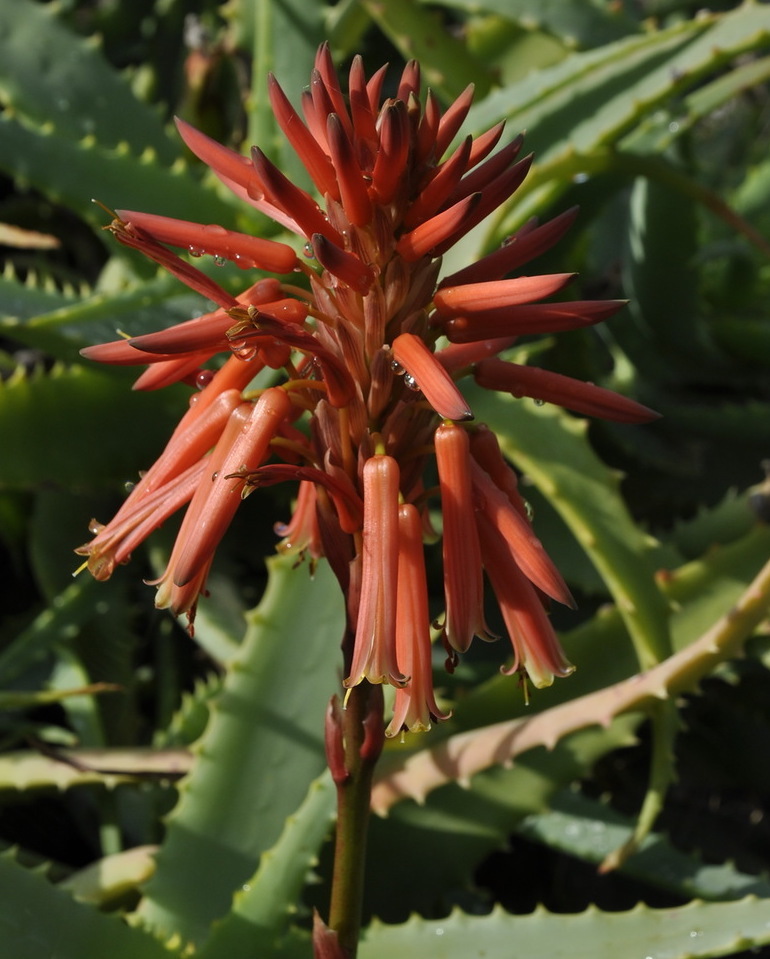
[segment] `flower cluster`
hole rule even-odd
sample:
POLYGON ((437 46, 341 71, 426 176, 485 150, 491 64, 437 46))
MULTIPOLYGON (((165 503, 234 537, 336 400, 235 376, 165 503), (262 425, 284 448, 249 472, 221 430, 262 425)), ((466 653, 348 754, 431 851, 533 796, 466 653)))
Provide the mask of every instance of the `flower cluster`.
POLYGON ((155 602, 192 618, 218 544, 247 492, 286 479, 299 483, 291 520, 277 527, 281 550, 327 558, 347 598, 346 688, 365 681, 396 686, 394 713, 387 732, 424 729, 445 716, 434 697, 424 542, 433 537, 428 504, 441 500, 445 612, 437 624, 451 663, 477 637, 491 639, 483 614, 484 571, 498 602, 514 650, 510 672, 523 670, 537 687, 572 672, 544 611, 549 599, 570 604, 570 592, 533 531, 516 479, 490 430, 473 422, 473 414, 457 384, 468 375, 484 388, 559 404, 575 412, 636 423, 655 416, 647 408, 607 390, 498 357, 520 335, 582 328, 612 315, 618 301, 547 301, 571 280, 570 274, 508 276, 556 242, 575 216, 572 210, 542 225, 531 221, 493 253, 439 281, 442 256, 458 239, 510 198, 527 174, 532 158, 520 158, 521 136, 501 148, 502 123, 450 149, 473 100, 470 88, 444 111, 431 91, 421 103, 419 65, 407 63, 394 96, 381 102, 385 68, 367 80, 359 57, 351 65, 347 96, 342 93, 327 46, 322 46, 301 105, 303 120, 272 76, 269 85, 271 108, 323 201, 289 180, 256 146, 246 158, 179 121, 185 143, 236 195, 299 236, 300 254, 289 244, 148 213, 121 211, 111 227, 118 240, 146 254, 217 305, 212 312, 164 331, 88 348, 87 358, 118 364, 150 364, 135 385, 144 390, 183 380, 199 387, 163 454, 143 476, 109 525, 93 524, 94 539, 80 549, 93 575, 102 580, 172 513, 188 505, 155 602), (269 273, 233 297, 171 246, 269 273), (248 390, 256 374, 267 366, 275 371, 274 386, 248 390), (223 352, 228 356, 218 367, 208 361, 223 352), (426 485, 437 472, 438 488, 426 485))

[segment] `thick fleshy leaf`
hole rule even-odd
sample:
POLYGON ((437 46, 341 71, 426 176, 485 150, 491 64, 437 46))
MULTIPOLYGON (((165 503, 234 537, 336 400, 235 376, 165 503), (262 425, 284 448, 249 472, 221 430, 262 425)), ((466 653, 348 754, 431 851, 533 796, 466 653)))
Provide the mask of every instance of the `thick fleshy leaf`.
POLYGON ((196 178, 183 167, 160 163, 154 154, 134 155, 126 148, 105 146, 95 140, 73 140, 45 127, 38 128, 25 126, 13 115, 5 112, 0 120, 0 169, 22 178, 49 197, 69 207, 98 228, 104 224, 104 214, 92 202, 96 199, 108 205, 151 208, 172 216, 183 216, 193 210, 200 219, 229 227, 235 222, 234 209, 222 201, 214 191, 202 189, 196 178), (52 165, 50 156, 56 156, 57 162, 52 165))
POLYGON ((290 815, 276 844, 264 854, 255 875, 236 894, 231 912, 214 929, 200 952, 200 959, 251 959, 260 948, 270 955, 276 942, 283 938, 289 930, 292 911, 310 870, 315 863, 320 846, 331 828, 336 799, 336 791, 327 770, 310 785, 308 794, 296 811, 290 815))
POLYGON ((139 910, 141 920, 157 933, 168 937, 177 931, 186 940, 202 940, 208 934, 211 922, 227 913, 233 895, 254 873, 259 857, 279 839, 286 817, 295 811, 312 781, 324 768, 323 717, 327 702, 337 686, 344 613, 342 597, 326 564, 320 564, 313 579, 305 568, 293 569, 293 556, 270 560, 271 578, 263 603, 249 617, 249 630, 229 668, 221 696, 213 703, 211 721, 196 749, 197 759, 189 778, 182 784, 179 804, 169 819, 167 838, 159 852, 157 870, 139 910))
POLYGON ((163 945, 147 932, 129 926, 116 916, 109 916, 73 899, 71 895, 57 888, 38 870, 29 870, 18 864, 7 852, 0 856, 0 883, 4 891, 0 901, 0 933, 4 948, 13 959, 39 959, 43 956, 56 956, 60 959, 82 959, 86 956, 108 955, 114 959, 167 959, 180 953, 163 945))
POLYGON ((593 959, 598 955, 627 954, 654 955, 658 959, 707 959, 761 946, 770 942, 766 901, 749 897, 736 903, 710 903, 694 902, 684 907, 653 909, 640 905, 628 912, 605 912, 592 908, 578 915, 549 914, 542 906, 529 916, 511 915, 499 908, 486 917, 472 917, 457 911, 445 919, 428 921, 416 917, 401 926, 376 925, 370 929, 360 951, 361 959, 390 959, 394 954, 406 959, 417 959, 428 954, 435 959, 454 959, 461 956, 505 954, 513 940, 530 959, 593 959))
POLYGON ((73 142, 96 136, 103 147, 117 147, 123 143, 136 155, 151 149, 163 163, 171 162, 177 152, 163 125, 159 114, 135 96, 128 81, 112 68, 96 43, 77 36, 58 18, 58 7, 22 0, 0 5, 0 100, 30 125, 41 127, 46 125, 73 142))
POLYGON ((179 394, 174 391, 164 392, 162 401, 150 394, 131 393, 126 380, 109 372, 78 366, 68 369, 56 367, 50 374, 41 372, 30 376, 19 373, 0 385, 0 445, 4 452, 0 466, 0 486, 30 489, 42 485, 94 488, 103 484, 132 481, 143 464, 148 465, 173 427, 173 418, 179 411, 179 394), (141 430, 129 426, 141 422, 141 430), (38 441, 32 444, 29 437, 36 437, 38 441))

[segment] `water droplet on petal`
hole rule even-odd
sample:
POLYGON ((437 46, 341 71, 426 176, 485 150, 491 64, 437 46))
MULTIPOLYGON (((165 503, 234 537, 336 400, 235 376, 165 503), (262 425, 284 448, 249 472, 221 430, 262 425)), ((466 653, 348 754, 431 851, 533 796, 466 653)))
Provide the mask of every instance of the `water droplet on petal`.
POLYGON ((535 398, 534 401, 535 406, 540 407, 544 406, 546 401, 540 398, 535 398))
POLYGON ((89 532, 95 535, 105 528, 104 525, 94 519, 92 519, 89 524, 88 527, 89 532))
POLYGON ((224 266, 227 261, 225 257, 221 255, 214 255, 213 260, 214 264, 219 267, 224 266))
POLYGON ((303 247, 303 255, 308 259, 315 259, 315 253, 312 245, 310 242, 306 242, 303 247))
POLYGON ((202 370, 196 375, 195 384, 199 390, 203 390, 212 380, 215 374, 213 370, 202 370))
POLYGON ((191 245, 187 248, 190 256, 198 258, 203 256, 205 254, 205 250, 199 247, 191 245))
POLYGON ((405 371, 403 366, 394 359, 390 364, 391 369, 395 374, 399 376, 403 375, 405 371))
POLYGON ((124 484, 124 490, 128 493, 132 492, 136 485, 133 481, 126 481, 124 484))
POLYGON ((415 378, 409 373, 404 373, 404 382, 408 389, 415 391, 419 391, 420 388, 415 378))
POLYGON ((232 340, 230 344, 230 348, 233 354, 243 361, 250 361, 254 359, 258 351, 257 347, 253 345, 243 338, 238 340, 232 340))
POLYGON ((212 481, 216 481, 219 476, 219 471, 214 471, 216 472, 213 472, 211 477, 212 481))

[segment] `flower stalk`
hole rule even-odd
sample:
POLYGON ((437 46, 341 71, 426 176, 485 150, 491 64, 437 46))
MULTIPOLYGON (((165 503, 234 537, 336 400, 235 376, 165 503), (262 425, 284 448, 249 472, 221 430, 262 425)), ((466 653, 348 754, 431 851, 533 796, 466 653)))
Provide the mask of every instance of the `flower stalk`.
MULTIPOLYGON (((383 745, 383 698, 381 685, 362 683, 351 688, 346 695, 343 709, 335 696, 327 713, 326 732, 327 758, 337 790, 337 822, 328 928, 336 934, 339 953, 345 959, 355 959, 360 929, 364 884, 366 838, 371 807, 371 792, 374 773, 383 745)), ((316 947, 316 957, 323 953, 316 947)))

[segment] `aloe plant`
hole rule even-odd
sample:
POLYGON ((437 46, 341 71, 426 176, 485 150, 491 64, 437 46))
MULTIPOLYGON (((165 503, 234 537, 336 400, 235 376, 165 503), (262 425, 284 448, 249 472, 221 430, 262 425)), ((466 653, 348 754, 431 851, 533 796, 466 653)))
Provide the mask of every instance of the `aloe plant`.
MULTIPOLYGON (((183 956, 224 957, 338 955, 339 899, 340 766, 325 751, 325 731, 344 714, 326 710, 346 674, 340 647, 350 615, 334 564, 275 554, 274 523, 291 516, 291 489, 263 482, 222 540, 193 624, 154 608, 150 582, 163 574, 174 540, 161 528, 105 583, 74 572, 90 525, 113 514, 159 453, 190 401, 187 385, 135 391, 124 371, 95 364, 79 353, 108 341, 176 327, 208 310, 201 296, 126 245, 126 225, 113 208, 192 220, 296 247, 288 228, 235 198, 182 144, 173 115, 244 155, 254 142, 292 181, 314 190, 274 115, 266 74, 298 98, 325 40, 336 65, 362 54, 368 72, 416 57, 442 111, 472 82, 476 98, 462 132, 477 135, 502 120, 507 144, 523 128, 535 163, 514 196, 446 252, 441 275, 452 275, 499 247, 533 217, 545 222, 579 204, 574 224, 536 263, 537 273, 578 273, 576 300, 629 299, 610 322, 543 337, 525 334, 506 347, 505 359, 617 391, 663 414, 645 426, 583 419, 552 404, 462 385, 467 406, 496 433, 538 533, 577 600, 578 611, 553 609, 550 620, 576 673, 533 691, 499 670, 501 643, 473 647, 447 675, 440 649, 432 659, 439 706, 451 719, 389 739, 373 771, 368 844, 359 834, 361 957, 490 954, 710 957, 769 947, 767 853, 760 839, 770 786, 765 770, 770 490, 761 462, 770 456, 770 350, 766 318, 770 216, 766 118, 770 59, 770 7, 748 0, 698 12, 683 0, 650 6, 645 19, 632 4, 349 0, 330 5, 241 0, 126 4, 0 0, 0 229, 4 266, 0 282, 0 538, 5 587, 0 633, 0 840, 0 939, 14 959, 183 956)), ((234 298, 256 277, 217 257, 191 256, 205 283, 234 298)), ((427 551, 430 615, 443 612, 439 544, 427 551)), ((489 632, 505 631, 497 613, 487 610, 489 632)), ((249 388, 263 391, 274 383, 269 370, 249 388)))

